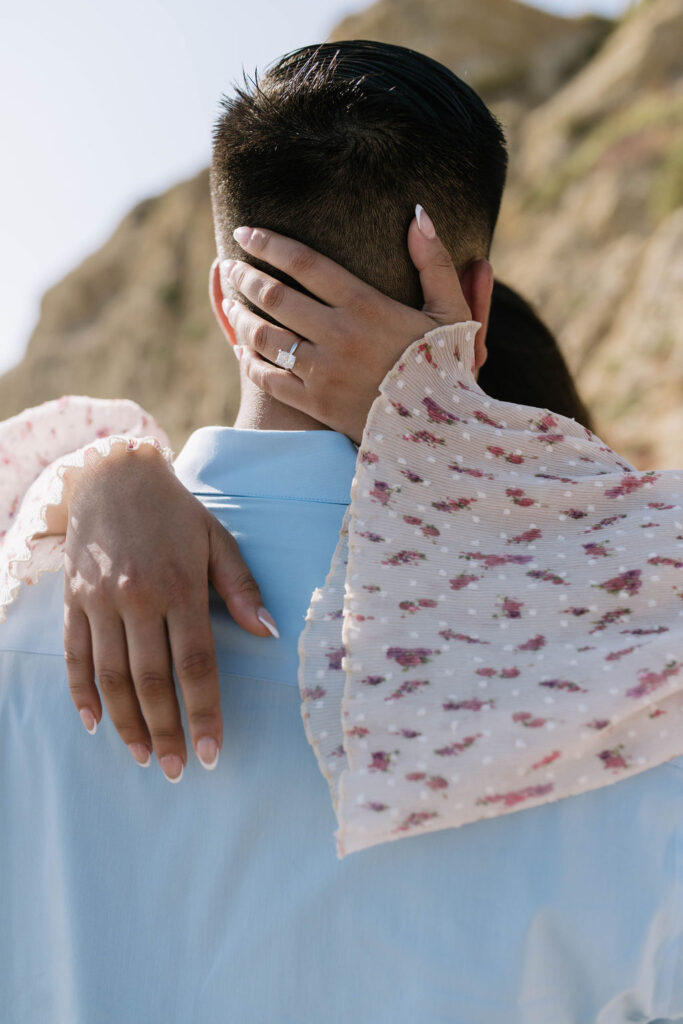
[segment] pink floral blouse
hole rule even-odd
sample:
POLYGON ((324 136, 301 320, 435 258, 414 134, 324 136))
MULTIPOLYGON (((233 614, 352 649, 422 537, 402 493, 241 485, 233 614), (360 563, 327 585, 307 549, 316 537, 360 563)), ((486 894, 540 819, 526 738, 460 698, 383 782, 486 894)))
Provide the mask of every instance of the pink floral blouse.
MULTIPOLYGON (((683 472, 639 472, 576 421, 539 409, 489 399, 472 374, 476 321, 436 329, 412 344, 385 378, 371 410, 360 447, 350 503, 327 580, 314 594, 299 643, 301 707, 305 730, 330 789, 337 820, 337 857, 382 843, 532 807, 609 784, 683 754, 683 472)), ((61 566, 63 540, 33 538, 44 526, 45 507, 60 503, 63 466, 83 464, 86 450, 94 446, 105 456, 114 442, 167 444, 162 430, 134 403, 68 398, 33 409, 0 425, 0 622, 21 582, 61 566)))

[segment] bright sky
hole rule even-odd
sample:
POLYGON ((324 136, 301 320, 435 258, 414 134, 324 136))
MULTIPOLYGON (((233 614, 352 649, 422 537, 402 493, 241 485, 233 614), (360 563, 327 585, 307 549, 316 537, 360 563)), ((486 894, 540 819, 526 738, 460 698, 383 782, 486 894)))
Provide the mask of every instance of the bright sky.
MULTIPOLYGON (((250 73, 295 47, 321 41, 344 15, 368 6, 368 0, 122 0, 110 3, 87 0, 40 0, 11 4, 6 0, 0 12, 0 136, 4 155, 0 161, 0 373, 19 360, 38 318, 40 295, 104 242, 133 204, 200 170, 209 160, 211 126, 217 111, 217 99, 245 69, 250 73)), ((537 4, 559 13, 578 14, 590 9, 614 15, 629 5, 626 0, 541 0, 537 4)))

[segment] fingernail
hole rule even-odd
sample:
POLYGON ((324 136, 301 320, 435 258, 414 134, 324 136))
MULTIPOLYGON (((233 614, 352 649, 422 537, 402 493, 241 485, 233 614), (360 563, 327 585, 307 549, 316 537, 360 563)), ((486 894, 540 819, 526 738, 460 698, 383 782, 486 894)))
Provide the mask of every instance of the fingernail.
POLYGON ((83 708, 79 713, 84 726, 91 735, 95 734, 97 730, 97 722, 94 716, 89 709, 83 708))
POLYGON ((218 745, 212 737, 203 737, 197 742, 196 749, 197 756, 204 768, 208 770, 213 770, 217 764, 219 753, 218 745))
POLYGON ((151 754, 148 748, 143 743, 131 743, 127 745, 133 757, 138 764, 143 767, 148 767, 151 762, 151 754))
POLYGON ((416 204, 415 213, 417 220, 419 230, 427 239, 432 240, 436 237, 436 231, 433 222, 424 209, 420 204, 416 204))
POLYGON ((271 615, 265 608, 261 607, 257 612, 257 616, 259 620, 269 631, 273 637, 279 639, 280 635, 279 632, 271 615))
POLYGON ((233 350, 237 358, 239 362, 240 361, 242 356, 242 346, 238 345, 234 345, 233 350))
POLYGON ((242 226, 237 228, 233 232, 233 237, 243 248, 247 247, 253 233, 251 227, 242 226))
POLYGON ((223 299, 221 305, 223 311, 225 315, 229 320, 229 315, 231 310, 233 306, 233 300, 229 299, 223 299))
POLYGON ((220 265, 222 270, 226 273, 227 276, 230 276, 236 264, 236 261, 232 259, 229 259, 222 261, 220 265))
POLYGON ((183 773, 183 764, 181 759, 176 755, 165 755, 159 762, 166 777, 171 783, 177 783, 181 780, 183 773))

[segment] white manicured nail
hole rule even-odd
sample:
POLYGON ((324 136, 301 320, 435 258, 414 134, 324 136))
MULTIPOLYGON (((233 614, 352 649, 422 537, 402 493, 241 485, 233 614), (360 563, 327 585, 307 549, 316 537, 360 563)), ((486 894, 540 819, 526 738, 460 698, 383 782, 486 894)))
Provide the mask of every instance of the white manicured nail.
POLYGON ((97 730, 97 722, 90 710, 83 708, 79 713, 84 726, 90 735, 94 735, 97 730))
POLYGON ((197 742, 196 749, 197 756, 204 768, 208 770, 212 770, 216 767, 219 755, 219 749, 215 740, 211 737, 203 737, 197 742))
POLYGON ((259 620, 269 631, 273 637, 279 639, 280 635, 278 630, 272 617, 266 609, 262 607, 258 611, 257 616, 259 620))
POLYGON ((181 759, 176 755, 165 755, 159 762, 166 777, 171 783, 179 783, 183 774, 183 764, 181 759))
POLYGON ((415 209, 415 213, 417 220, 419 230, 427 239, 432 240, 436 237, 436 231, 432 220, 421 205, 417 204, 415 209))

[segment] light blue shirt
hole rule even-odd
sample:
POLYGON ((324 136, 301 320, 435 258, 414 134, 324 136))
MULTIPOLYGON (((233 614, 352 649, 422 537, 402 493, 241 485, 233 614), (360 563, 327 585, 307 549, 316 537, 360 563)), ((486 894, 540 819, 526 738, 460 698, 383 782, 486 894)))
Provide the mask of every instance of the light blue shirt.
POLYGON ((619 1024, 683 1018, 683 757, 579 796, 464 826, 383 844, 337 860, 330 793, 304 734, 297 681, 297 641, 312 591, 324 582, 349 496, 357 452, 346 438, 334 432, 262 432, 206 427, 192 435, 176 463, 178 476, 235 535, 282 633, 279 641, 254 637, 238 629, 214 594, 211 613, 221 674, 224 744, 216 771, 207 773, 191 753, 181 784, 170 786, 154 760, 146 771, 136 765, 105 713, 94 738, 85 732, 69 695, 62 658, 62 574, 45 575, 35 587, 25 588, 0 629, 0 1016, 2 1024, 469 1024, 619 1024))

